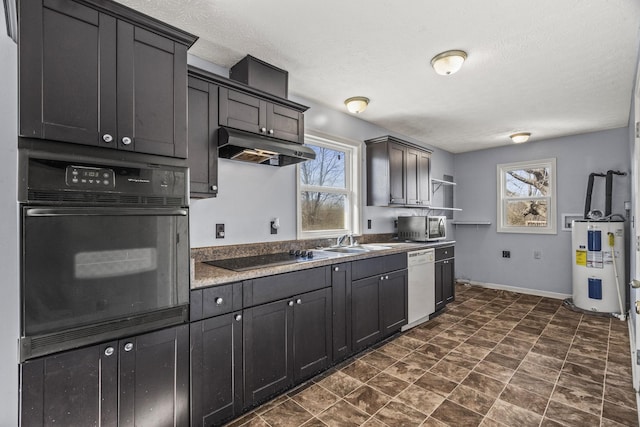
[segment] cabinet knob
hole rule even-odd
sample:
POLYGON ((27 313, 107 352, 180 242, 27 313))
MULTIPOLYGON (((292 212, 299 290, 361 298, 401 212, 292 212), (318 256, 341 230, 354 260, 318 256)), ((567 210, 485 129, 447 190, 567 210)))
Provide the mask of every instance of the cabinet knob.
POLYGON ((275 134, 274 133, 274 130, 272 129, 271 129, 267 132, 271 135, 275 134))
POLYGON ((297 304, 301 304, 302 302, 302 300, 301 299, 297 299, 296 302, 297 304))
POLYGON ((260 127, 260 132, 262 133, 266 133, 266 128, 262 127, 261 129, 260 127))
POLYGON ((219 297, 215 299, 215 304, 218 305, 222 305, 224 301, 223 298, 219 297))
POLYGON ((384 276, 381 276, 380 279, 381 281, 384 280, 384 276))
POLYGON ((236 314, 234 318, 236 321, 240 321, 242 319, 242 315, 238 314, 237 315, 236 314))
POLYGON ((217 185, 213 185, 209 188, 213 191, 217 191, 218 190, 218 186, 217 185))
POLYGON ((130 145, 132 143, 132 139, 130 137, 126 137, 126 136, 121 139, 123 145, 130 145))
POLYGON ((110 356, 114 354, 115 350, 112 346, 110 346, 105 349, 104 353, 106 356, 110 356))
POLYGON ((105 143, 109 143, 113 141, 113 139, 112 135, 108 134, 104 134, 102 137, 102 138, 105 143))
POLYGON ((132 350, 133 350, 133 343, 129 343, 131 342, 124 344, 124 351, 129 352, 132 350))
POLYGON ((293 306, 294 304, 294 302, 293 301, 289 301, 288 304, 289 306, 293 306))
POLYGON ((385 280, 388 280, 389 278, 388 274, 386 277, 385 275, 385 280))
POLYGON ((334 271, 339 271, 339 267, 334 267, 334 271))

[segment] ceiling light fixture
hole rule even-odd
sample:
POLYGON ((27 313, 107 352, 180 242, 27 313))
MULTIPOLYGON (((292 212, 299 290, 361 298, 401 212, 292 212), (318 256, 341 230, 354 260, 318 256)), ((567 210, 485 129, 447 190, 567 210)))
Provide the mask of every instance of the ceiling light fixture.
POLYGON ((467 57, 467 53, 461 50, 449 50, 441 53, 433 57, 431 61, 431 64, 437 74, 444 75, 448 75, 453 74, 459 71, 467 57))
POLYGON ((510 137, 514 143, 523 143, 528 141, 532 133, 528 132, 521 132, 510 135, 510 137))
POLYGON ((350 113, 357 114, 362 113, 367 107, 370 101, 367 97, 358 96, 356 97, 352 97, 345 100, 344 103, 347 109, 350 113))

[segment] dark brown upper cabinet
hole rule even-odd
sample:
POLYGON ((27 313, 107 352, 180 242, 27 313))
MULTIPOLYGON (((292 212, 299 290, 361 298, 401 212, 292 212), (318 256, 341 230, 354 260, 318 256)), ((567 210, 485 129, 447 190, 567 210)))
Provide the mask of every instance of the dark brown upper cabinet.
POLYGON ((218 86, 201 79, 190 76, 188 82, 188 148, 189 152, 188 165, 190 169, 190 197, 195 198, 216 197, 218 190, 218 154, 216 132, 218 125, 218 86))
POLYGON ((220 125, 301 144, 304 142, 304 116, 301 111, 269 101, 257 96, 226 88, 220 88, 219 121, 220 125))
POLYGON ((67 142, 181 158, 187 158, 187 49, 195 41, 195 37, 113 2, 85 0, 48 0, 28 1, 19 1, 20 31, 19 56, 20 136, 67 142))
POLYGON ((367 169, 367 206, 421 206, 428 207, 430 200, 430 151, 390 136, 385 136, 365 141, 366 147, 367 169))

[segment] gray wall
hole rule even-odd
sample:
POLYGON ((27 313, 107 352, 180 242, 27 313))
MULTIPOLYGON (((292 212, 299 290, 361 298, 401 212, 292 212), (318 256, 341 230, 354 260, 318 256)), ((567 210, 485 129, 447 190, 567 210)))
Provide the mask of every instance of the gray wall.
MULTIPOLYGON (((198 247, 289 240, 296 239, 296 175, 294 166, 278 168, 219 159, 219 193, 217 199, 191 200, 190 217, 190 238, 192 247, 198 247), (281 227, 277 235, 270 235, 269 222, 276 217, 280 218, 281 227), (225 223, 226 234, 225 239, 215 239, 215 223, 225 223)), ((388 130, 368 123, 354 116, 331 109, 307 99, 291 96, 289 99, 311 107, 305 114, 305 126, 308 131, 316 131, 328 135, 360 142, 370 138, 390 134, 388 130)), ((421 209, 403 209, 372 207, 365 206, 362 213, 363 233, 391 233, 395 231, 393 221, 398 215, 427 214, 421 209), (372 228, 367 231, 365 222, 372 219, 372 228)), ((453 174, 453 155, 443 150, 435 149, 425 143, 394 134, 398 137, 434 150, 432 157, 432 177, 441 179, 443 174, 453 174)), ((227 77, 228 71, 190 55, 188 63, 227 77)), ((366 203, 366 184, 363 179, 361 191, 362 203, 366 203)), ((364 160, 365 150, 363 148, 362 171, 364 175, 364 160)))
MULTIPOLYGON (((455 155, 456 203, 464 211, 456 213, 456 220, 474 220, 491 221, 491 226, 456 226, 456 276, 460 279, 567 295, 572 293, 571 242, 571 232, 561 230, 561 213, 583 213, 588 175, 592 172, 615 170, 630 171, 628 127, 612 130, 516 145, 460 154, 455 155), (551 158, 557 158, 557 200, 558 230, 556 235, 540 235, 496 233, 497 187, 496 164, 551 158), (501 257, 501 250, 511 250, 511 258, 505 259, 501 257), (536 260, 533 256, 533 250, 542 250, 542 259, 536 260)), ((630 201, 630 176, 614 178, 612 212, 624 214, 624 201, 630 201)), ((604 210, 604 178, 595 182, 591 208, 604 210)))
POLYGON ((0 20, 0 76, 0 148, 0 218, 0 241, 0 285, 2 289, 2 296, 0 300, 0 350, 0 426, 18 426, 18 355, 17 341, 19 334, 19 318, 18 227, 17 186, 17 46, 6 34, 4 15, 0 20))

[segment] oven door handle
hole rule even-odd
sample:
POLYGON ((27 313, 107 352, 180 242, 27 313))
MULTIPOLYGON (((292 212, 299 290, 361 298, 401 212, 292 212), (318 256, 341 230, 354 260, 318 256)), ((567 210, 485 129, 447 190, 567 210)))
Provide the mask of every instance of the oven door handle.
POLYGON ((125 208, 121 209, 89 208, 28 208, 26 211, 26 216, 31 217, 73 216, 187 216, 187 209, 160 209, 156 208, 140 209, 125 208))

